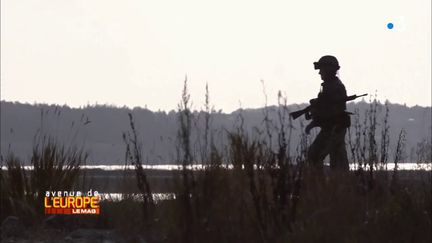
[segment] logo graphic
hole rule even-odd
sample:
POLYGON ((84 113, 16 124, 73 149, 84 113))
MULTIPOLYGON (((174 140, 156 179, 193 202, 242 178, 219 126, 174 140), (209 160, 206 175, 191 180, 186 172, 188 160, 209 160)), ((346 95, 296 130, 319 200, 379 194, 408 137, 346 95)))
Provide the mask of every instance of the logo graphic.
POLYGON ((89 214, 100 215, 100 196, 98 192, 90 190, 84 194, 79 191, 46 191, 45 198, 44 197, 45 214, 89 214))
POLYGON ((399 32, 402 32, 406 30, 407 26, 406 19, 405 21, 405 16, 400 16, 397 18, 393 18, 395 19, 391 22, 388 22, 387 25, 387 29, 391 30, 395 30, 399 32))

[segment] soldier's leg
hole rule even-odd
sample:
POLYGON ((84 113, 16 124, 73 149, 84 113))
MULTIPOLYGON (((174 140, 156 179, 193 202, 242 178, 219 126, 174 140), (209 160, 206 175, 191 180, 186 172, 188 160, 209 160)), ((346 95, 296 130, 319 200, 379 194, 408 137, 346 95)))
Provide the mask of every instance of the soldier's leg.
POLYGON ((322 169, 323 167, 323 161, 330 151, 328 145, 328 141, 330 137, 330 131, 322 129, 317 136, 314 141, 310 146, 308 150, 307 159, 310 164, 317 167, 318 168, 322 169))
POLYGON ((330 167, 333 169, 341 169, 347 171, 349 170, 349 166, 346 148, 345 141, 346 129, 338 129, 340 130, 335 130, 331 137, 330 142, 331 140, 330 151, 330 167))

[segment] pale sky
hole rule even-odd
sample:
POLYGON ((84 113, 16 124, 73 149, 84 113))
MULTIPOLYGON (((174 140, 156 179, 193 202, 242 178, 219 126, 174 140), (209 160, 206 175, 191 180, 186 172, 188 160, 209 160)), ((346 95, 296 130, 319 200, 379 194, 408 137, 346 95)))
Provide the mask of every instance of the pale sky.
POLYGON ((233 0, 203 1, 182 0, 170 1, 124 0, 118 1, 96 0, 1 0, 1 99, 11 101, 65 104, 76 107, 94 103, 147 107, 152 110, 175 110, 180 99, 184 80, 187 75, 194 108, 198 109, 203 106, 206 82, 209 86, 212 105, 227 112, 240 108, 255 108, 264 106, 264 97, 260 80, 264 80, 269 104, 276 104, 278 90, 285 92, 289 103, 303 103, 316 96, 322 81, 312 63, 327 54, 335 55, 341 64, 340 77, 347 89, 348 94, 377 93, 380 99, 410 105, 431 106, 431 0, 368 0, 358 1, 336 0, 271 1, 233 0), (386 27, 390 21, 396 26, 391 30, 386 27))

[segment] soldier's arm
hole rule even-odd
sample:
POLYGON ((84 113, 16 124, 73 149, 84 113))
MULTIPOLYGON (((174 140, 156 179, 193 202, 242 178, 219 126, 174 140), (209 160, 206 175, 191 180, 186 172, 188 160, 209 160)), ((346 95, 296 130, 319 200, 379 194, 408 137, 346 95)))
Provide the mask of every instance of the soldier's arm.
POLYGON ((344 101, 347 97, 347 94, 344 86, 342 85, 330 85, 326 87, 325 87, 321 93, 319 95, 315 102, 316 103, 323 106, 332 105, 339 103, 344 103, 344 101))
POLYGON ((318 123, 322 124, 326 121, 328 121, 339 115, 343 113, 345 109, 345 105, 346 91, 343 85, 326 85, 323 89, 318 98, 314 101, 312 114, 314 119, 318 121, 318 123))

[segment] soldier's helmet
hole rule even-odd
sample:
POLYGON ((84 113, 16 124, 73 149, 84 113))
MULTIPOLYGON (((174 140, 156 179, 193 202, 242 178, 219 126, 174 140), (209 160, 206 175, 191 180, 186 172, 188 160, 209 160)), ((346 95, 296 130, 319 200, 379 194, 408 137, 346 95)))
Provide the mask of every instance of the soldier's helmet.
POLYGON ((340 68, 339 63, 335 56, 327 55, 321 57, 318 62, 314 62, 314 69, 318 69, 327 68, 337 70, 341 69, 340 68))

